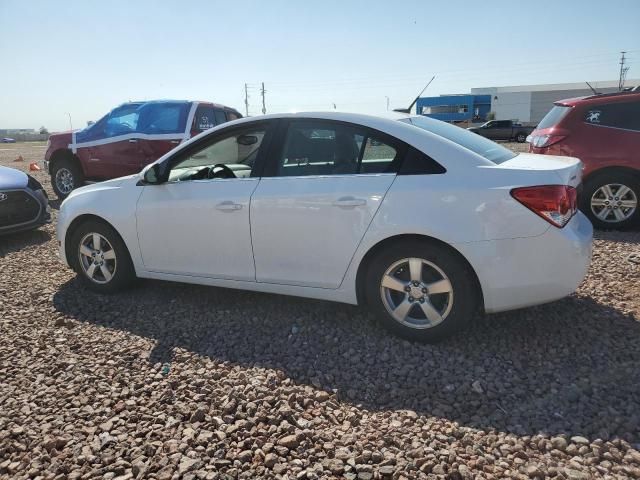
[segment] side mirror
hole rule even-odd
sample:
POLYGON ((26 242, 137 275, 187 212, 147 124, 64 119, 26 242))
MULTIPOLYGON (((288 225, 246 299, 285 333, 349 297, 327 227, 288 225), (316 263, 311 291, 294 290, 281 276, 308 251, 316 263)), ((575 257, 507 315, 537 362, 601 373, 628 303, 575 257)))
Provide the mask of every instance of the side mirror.
POLYGON ((162 183, 161 176, 160 165, 156 163, 149 168, 145 172, 143 178, 145 183, 148 184, 153 185, 162 183))

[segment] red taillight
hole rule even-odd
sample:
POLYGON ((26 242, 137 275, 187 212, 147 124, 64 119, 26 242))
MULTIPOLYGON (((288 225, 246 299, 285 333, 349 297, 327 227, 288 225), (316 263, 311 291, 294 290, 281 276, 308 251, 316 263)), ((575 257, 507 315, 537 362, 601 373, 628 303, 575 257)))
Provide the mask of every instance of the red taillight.
POLYGON ((529 140, 528 140, 533 147, 540 148, 545 148, 550 146, 561 141, 566 138, 566 135, 552 135, 546 134, 548 135, 532 135, 529 140))
POLYGON ((563 185, 543 185, 545 186, 522 187, 511 190, 511 195, 517 200, 535 213, 555 226, 563 228, 577 211, 577 191, 574 187, 563 185))

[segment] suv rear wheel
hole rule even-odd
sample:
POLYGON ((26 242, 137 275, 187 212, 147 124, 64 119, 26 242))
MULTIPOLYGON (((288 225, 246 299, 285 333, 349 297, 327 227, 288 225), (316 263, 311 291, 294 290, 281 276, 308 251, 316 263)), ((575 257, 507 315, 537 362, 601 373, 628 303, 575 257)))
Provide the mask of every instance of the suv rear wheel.
POLYGON ((516 141, 519 143, 523 143, 526 141, 527 135, 523 132, 519 132, 516 136, 516 141))
POLYGON ((54 163, 50 173, 51 175, 51 183, 54 190, 59 199, 65 199, 71 192, 71 191, 83 185, 84 180, 84 176, 82 171, 78 164, 73 159, 65 158, 54 163))
POLYGON ((605 229, 618 228, 622 229, 632 227, 640 223, 640 179, 626 172, 606 172, 595 176, 586 181, 581 201, 581 209, 590 219, 595 227, 605 229))

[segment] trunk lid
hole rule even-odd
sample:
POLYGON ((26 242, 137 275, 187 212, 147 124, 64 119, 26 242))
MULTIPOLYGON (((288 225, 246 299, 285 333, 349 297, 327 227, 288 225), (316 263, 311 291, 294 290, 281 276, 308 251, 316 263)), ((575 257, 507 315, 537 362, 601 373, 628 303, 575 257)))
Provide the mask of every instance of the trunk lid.
POLYGON ((582 171, 583 167, 582 163, 579 159, 572 157, 548 155, 543 155, 531 153, 521 153, 513 158, 497 165, 495 169, 503 169, 535 172, 536 181, 540 182, 540 178, 545 179, 547 185, 567 185, 576 188, 579 186, 582 180, 582 171))

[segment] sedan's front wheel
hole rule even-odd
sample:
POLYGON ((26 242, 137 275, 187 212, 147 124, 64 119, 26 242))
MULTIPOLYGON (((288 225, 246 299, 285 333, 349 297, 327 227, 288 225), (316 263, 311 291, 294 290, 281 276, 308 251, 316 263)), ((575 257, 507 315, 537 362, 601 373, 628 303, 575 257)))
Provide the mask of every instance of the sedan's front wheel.
POLYGON ((367 302, 384 326, 393 332, 409 340, 428 342, 440 340, 464 328, 476 313, 479 296, 474 274, 464 260, 455 252, 443 245, 437 243, 416 241, 406 241, 378 253, 369 265, 366 281, 367 302))
POLYGON ((88 288, 100 293, 111 293, 122 289, 131 284, 135 277, 135 272, 126 246, 118 233, 110 226, 104 223, 96 221, 87 221, 78 227, 71 239, 72 254, 69 260, 80 279, 88 288))

